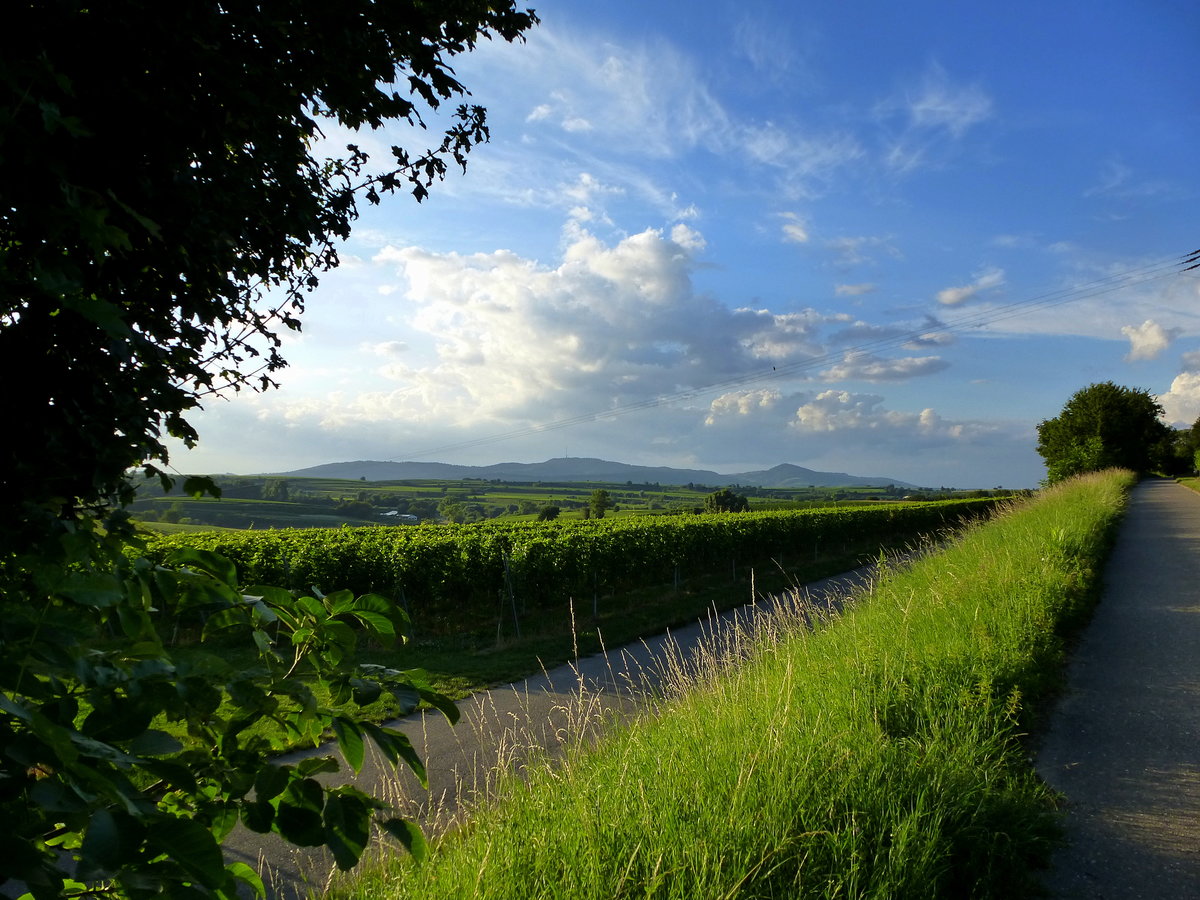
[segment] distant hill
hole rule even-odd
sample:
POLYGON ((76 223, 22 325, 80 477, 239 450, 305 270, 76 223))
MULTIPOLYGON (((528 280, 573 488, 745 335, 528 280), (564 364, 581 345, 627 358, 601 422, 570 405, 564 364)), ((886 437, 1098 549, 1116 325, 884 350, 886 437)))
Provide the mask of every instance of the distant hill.
POLYGON ((782 464, 767 470, 723 475, 714 471, 640 466, 597 459, 568 457, 552 459, 539 463, 503 463, 487 466, 469 466, 430 462, 361 461, 330 463, 278 474, 294 477, 325 478, 377 481, 474 478, 510 482, 590 482, 680 485, 692 483, 716 487, 736 484, 749 486, 788 488, 796 487, 889 486, 912 488, 918 487, 891 477, 857 476, 841 473, 821 472, 790 464, 782 464))

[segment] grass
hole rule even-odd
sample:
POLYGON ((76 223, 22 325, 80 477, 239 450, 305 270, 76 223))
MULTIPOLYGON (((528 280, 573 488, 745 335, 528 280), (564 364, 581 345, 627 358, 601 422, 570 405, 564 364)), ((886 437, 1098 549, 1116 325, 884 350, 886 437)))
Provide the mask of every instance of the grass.
MULTIPOLYGON (((487 688, 515 681, 607 647, 615 647, 703 618, 709 611, 728 609, 750 601, 750 580, 745 576, 735 585, 728 574, 694 576, 681 582, 680 586, 658 585, 598 598, 594 617, 591 599, 575 605, 576 622, 569 607, 539 615, 536 629, 526 620, 521 638, 512 634, 511 620, 501 616, 496 628, 414 641, 395 648, 362 647, 356 661, 404 669, 424 669, 431 688, 457 700, 487 688)), ((768 569, 753 579, 757 592, 780 591, 789 584, 809 582, 854 568, 879 551, 873 547, 822 557, 783 569, 768 569)), ((228 663, 250 667, 256 662, 256 651, 250 646, 227 642, 193 644, 187 635, 173 651, 179 659, 188 659, 194 654, 219 653, 228 663)), ((300 747, 286 741, 284 731, 271 719, 261 719, 247 731, 270 738, 282 752, 300 747)), ((388 695, 361 710, 363 717, 379 723, 394 718, 399 710, 394 699, 388 695)), ((318 702, 329 703, 328 692, 316 685, 318 702)), ((177 726, 162 721, 155 726, 170 732, 177 726)))
POLYGON ((1031 896, 1037 892, 1036 871, 1059 837, 1053 796, 1032 773, 1023 741, 1058 686, 1066 636, 1085 619, 1097 592, 1097 573, 1132 478, 1119 472, 1070 481, 984 526, 974 528, 947 549, 885 575, 870 595, 835 616, 793 602, 753 634, 713 652, 699 672, 668 683, 645 718, 593 742, 580 740, 560 763, 533 764, 522 777, 502 776, 496 800, 473 811, 466 827, 439 840, 423 866, 393 853, 340 889, 345 897, 611 898, 626 897, 946 898, 1031 896))

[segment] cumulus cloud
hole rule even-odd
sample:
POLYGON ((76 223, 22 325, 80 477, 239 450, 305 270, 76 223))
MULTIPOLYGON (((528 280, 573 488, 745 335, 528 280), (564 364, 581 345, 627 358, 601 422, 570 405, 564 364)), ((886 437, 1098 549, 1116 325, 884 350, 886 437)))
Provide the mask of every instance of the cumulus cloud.
POLYGON ((704 421, 707 426, 715 425, 719 420, 731 418, 745 418, 757 411, 774 409, 782 396, 778 390, 761 389, 725 393, 711 401, 709 411, 704 421))
POLYGON ((823 371, 820 376, 827 381, 857 381, 878 382, 901 381, 942 371, 948 367, 948 363, 937 356, 911 357, 892 359, 882 358, 860 352, 848 352, 842 362, 823 371))
POLYGON ((667 232, 652 228, 609 244, 575 222, 568 224, 562 258, 558 266, 545 266, 508 251, 467 255, 431 252, 417 247, 387 247, 374 257, 378 265, 395 269, 409 330, 432 344, 433 360, 391 366, 387 372, 402 385, 402 392, 385 391, 356 408, 356 415, 475 417, 544 421, 582 409, 603 410, 695 389, 779 365, 821 356, 827 351, 822 330, 849 319, 843 314, 825 314, 810 310, 782 313, 760 308, 731 309, 692 288, 691 274, 705 237, 689 224, 677 223, 667 232))
POLYGON ((1005 281, 1005 272, 1001 269, 993 267, 977 273, 974 281, 966 285, 946 288, 937 293, 936 298, 940 304, 948 306, 957 306, 985 291, 993 290, 1003 285, 1005 281))
POLYGON ((1200 372, 1190 371, 1181 373, 1175 377, 1168 391, 1156 398, 1163 407, 1166 421, 1174 426, 1189 426, 1200 417, 1200 372))
POLYGON ((1131 350, 1125 357, 1126 361, 1149 360, 1156 359, 1182 331, 1178 328, 1167 328, 1148 318, 1139 326, 1126 326, 1121 328, 1121 332, 1130 340, 1131 350))
POLYGON ((946 439, 958 439, 968 436, 969 428, 966 424, 944 422, 933 409, 927 408, 918 413, 889 410, 883 406, 883 398, 877 395, 852 393, 847 391, 827 390, 816 395, 796 408, 793 424, 794 429, 804 432, 828 433, 841 432, 888 432, 915 435, 936 436, 946 439))

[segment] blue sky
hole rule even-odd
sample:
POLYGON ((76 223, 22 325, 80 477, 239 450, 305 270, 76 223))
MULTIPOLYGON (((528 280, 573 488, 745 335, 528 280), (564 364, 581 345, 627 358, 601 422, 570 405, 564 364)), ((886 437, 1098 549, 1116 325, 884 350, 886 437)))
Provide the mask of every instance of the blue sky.
MULTIPOLYGON (((1200 417, 1200 270, 1181 275, 1177 260, 1200 246, 1195 214, 1200 196, 1200 7, 1184 2, 831 4, 554 0, 536 5, 542 22, 522 45, 484 44, 455 68, 489 115, 493 139, 419 205, 400 195, 364 212, 336 270, 310 299, 302 335, 288 337, 281 390, 212 401, 195 417, 201 448, 172 456, 180 471, 266 472, 350 459, 422 459, 474 464, 579 456, 737 472, 785 463, 939 486, 1034 486, 1043 476, 1034 427, 1090 382, 1109 380, 1154 392, 1177 425, 1200 417)), ((331 153, 351 138, 383 162, 393 141, 412 147, 420 137, 398 130, 353 136, 329 131, 331 153)))

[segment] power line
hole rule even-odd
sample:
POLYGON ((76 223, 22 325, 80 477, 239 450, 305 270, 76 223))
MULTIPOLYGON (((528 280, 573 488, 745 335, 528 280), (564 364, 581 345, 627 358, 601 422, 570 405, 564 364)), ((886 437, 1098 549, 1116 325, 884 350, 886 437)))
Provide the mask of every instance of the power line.
POLYGON ((793 362, 773 365, 770 370, 763 369, 700 386, 599 410, 464 441, 429 448, 388 461, 408 460, 477 447, 558 430, 601 419, 617 418, 636 412, 674 404, 730 389, 782 379, 832 365, 847 358, 926 340, 931 333, 954 333, 989 326, 1024 315, 1138 286, 1200 268, 1200 249, 1191 253, 1162 260, 1072 287, 1053 290, 1019 301, 942 321, 933 320, 924 327, 883 336, 848 347, 793 362))

